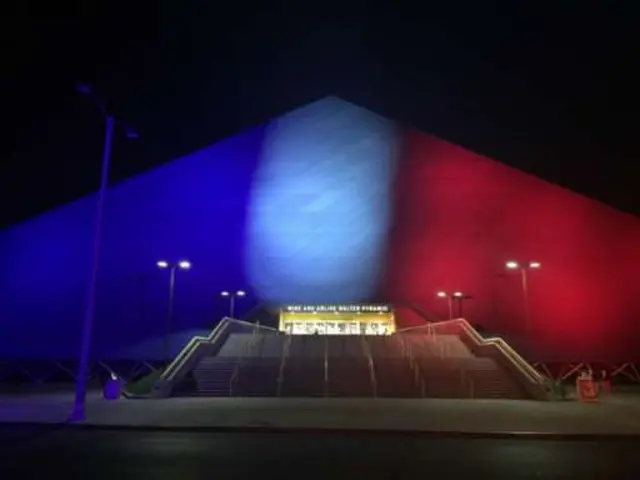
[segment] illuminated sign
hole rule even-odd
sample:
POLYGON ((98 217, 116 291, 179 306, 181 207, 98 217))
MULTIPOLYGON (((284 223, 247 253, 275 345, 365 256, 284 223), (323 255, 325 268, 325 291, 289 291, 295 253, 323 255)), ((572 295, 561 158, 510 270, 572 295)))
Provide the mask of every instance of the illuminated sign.
POLYGON ((302 313, 307 312, 311 313, 316 312, 346 312, 344 313, 355 312, 371 313, 380 312, 391 312, 392 310, 389 305, 381 304, 324 304, 319 305, 299 304, 293 305, 286 305, 282 307, 282 312, 302 313))

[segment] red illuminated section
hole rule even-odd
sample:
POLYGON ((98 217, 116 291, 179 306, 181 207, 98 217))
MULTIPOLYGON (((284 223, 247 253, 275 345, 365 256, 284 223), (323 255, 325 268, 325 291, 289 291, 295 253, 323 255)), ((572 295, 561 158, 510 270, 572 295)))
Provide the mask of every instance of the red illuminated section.
POLYGON ((464 302, 464 316, 472 323, 531 347, 539 359, 549 361, 577 360, 612 361, 636 360, 640 351, 640 220, 560 187, 422 133, 413 132, 406 135, 404 156, 398 178, 395 219, 390 246, 387 295, 392 301, 417 302, 447 318, 447 303, 437 296, 438 291, 462 291, 472 297, 464 302), (506 261, 539 262, 527 275, 529 315, 528 322, 520 272, 506 267, 506 261))

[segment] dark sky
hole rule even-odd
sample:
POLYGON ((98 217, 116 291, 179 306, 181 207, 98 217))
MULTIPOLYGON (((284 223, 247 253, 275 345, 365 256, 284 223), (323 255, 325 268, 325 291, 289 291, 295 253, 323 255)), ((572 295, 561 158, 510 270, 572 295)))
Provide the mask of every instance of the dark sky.
POLYGON ((559 7, 555 4, 586 2, 505 2, 489 9, 484 2, 437 2, 446 6, 419 7, 413 11, 374 7, 374 2, 339 2, 340 9, 330 9, 329 4, 292 1, 251 3, 174 1, 152 2, 33 2, 14 0, 2 16, 3 74, 0 86, 3 115, 0 179, 2 198, 0 225, 6 225, 79 197, 97 188, 103 129, 98 111, 85 99, 74 94, 75 80, 90 81, 119 116, 135 126, 142 136, 137 142, 115 141, 112 178, 124 178, 262 122, 327 94, 334 94, 585 194, 640 216, 640 195, 636 194, 640 170, 635 128, 638 123, 638 67, 633 51, 638 44, 634 29, 640 19, 634 2, 610 2, 607 11, 559 7), (551 8, 532 6, 538 3, 555 5, 551 8))

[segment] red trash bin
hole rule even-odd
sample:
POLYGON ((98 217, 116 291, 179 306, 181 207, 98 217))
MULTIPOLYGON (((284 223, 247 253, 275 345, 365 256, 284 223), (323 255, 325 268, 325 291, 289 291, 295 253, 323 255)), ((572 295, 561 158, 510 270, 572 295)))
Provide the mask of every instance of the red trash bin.
POLYGON ((579 377, 576 381, 577 395, 579 400, 585 402, 593 402, 597 401, 598 391, 598 384, 591 379, 581 379, 579 377))

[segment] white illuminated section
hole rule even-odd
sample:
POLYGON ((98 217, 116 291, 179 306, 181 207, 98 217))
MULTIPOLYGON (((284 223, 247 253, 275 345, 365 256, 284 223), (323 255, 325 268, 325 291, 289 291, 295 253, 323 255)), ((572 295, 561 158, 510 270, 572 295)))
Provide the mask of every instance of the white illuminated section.
POLYGON ((190 269, 192 265, 189 261, 185 260, 183 260, 178 263, 179 268, 186 270, 186 269, 190 269))
POLYGON ((529 265, 530 268, 535 269, 542 267, 540 262, 530 262, 529 265))
POLYGON ((168 262, 163 260, 161 260, 156 263, 156 264, 158 268, 168 268, 168 262))
POLYGON ((454 292, 453 295, 454 297, 458 297, 459 298, 464 296, 465 295, 461 292, 457 291, 458 292, 454 292))
POLYGON ((438 291, 436 295, 440 298, 445 298, 447 297, 447 293, 443 291, 438 291))
POLYGON ((246 295, 246 292, 241 290, 240 290, 236 292, 236 295, 242 297, 246 295))
POLYGON ((507 262, 506 263, 506 268, 511 269, 515 269, 519 268, 519 266, 518 262, 513 261, 509 261, 507 262))
POLYGON ((287 303, 293 297, 308 303, 349 302, 354 299, 367 298, 378 288, 385 257, 392 214, 393 184, 397 150, 396 130, 393 123, 371 112, 336 98, 327 98, 286 115, 271 123, 267 130, 248 201, 245 252, 246 270, 252 293, 266 303, 287 303))
POLYGON ((222 291, 220 294, 221 296, 226 297, 230 295, 231 294, 227 291, 222 291))

